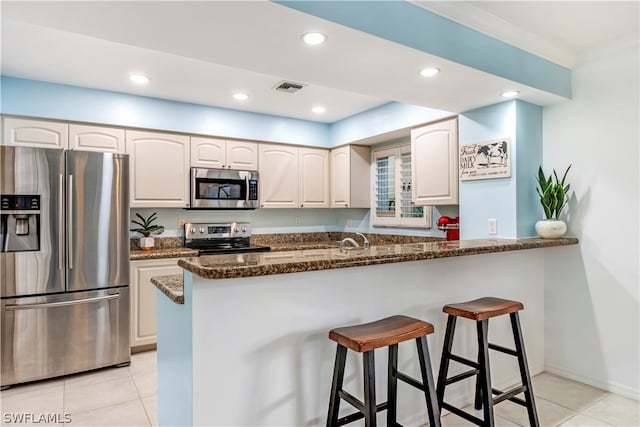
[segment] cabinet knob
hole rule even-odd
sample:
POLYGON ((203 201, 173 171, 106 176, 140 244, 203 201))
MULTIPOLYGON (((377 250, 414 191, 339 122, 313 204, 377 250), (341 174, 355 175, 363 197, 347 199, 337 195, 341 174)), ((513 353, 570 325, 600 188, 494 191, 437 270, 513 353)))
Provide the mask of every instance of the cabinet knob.
POLYGON ((264 204, 259 205, 262 207, 260 208, 264 208, 264 204))
POLYGON ((300 205, 301 209, 304 205, 302 204, 300 205))
POLYGON ((349 207, 349 205, 347 204, 345 204, 345 207, 349 207))

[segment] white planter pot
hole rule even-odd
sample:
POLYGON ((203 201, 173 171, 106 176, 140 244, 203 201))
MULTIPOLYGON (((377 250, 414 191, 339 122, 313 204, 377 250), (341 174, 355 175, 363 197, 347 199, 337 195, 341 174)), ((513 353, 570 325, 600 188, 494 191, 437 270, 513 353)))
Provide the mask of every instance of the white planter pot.
POLYGON ((154 237, 143 237, 139 239, 139 245, 142 250, 146 251, 150 251, 153 249, 154 245, 154 237))
POLYGON ((536 232, 543 238, 560 238, 566 233, 567 229, 566 223, 562 220, 556 220, 544 219, 536 222, 535 227, 536 232))

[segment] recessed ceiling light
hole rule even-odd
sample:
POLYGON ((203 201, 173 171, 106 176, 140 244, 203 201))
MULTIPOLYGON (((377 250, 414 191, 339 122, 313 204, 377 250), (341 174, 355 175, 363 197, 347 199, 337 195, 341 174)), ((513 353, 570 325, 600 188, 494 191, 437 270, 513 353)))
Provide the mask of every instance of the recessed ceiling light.
POLYGON ((137 84, 145 84, 149 83, 150 79, 150 78, 144 75, 140 74, 133 74, 129 76, 131 81, 137 84))
POLYGON ((243 93, 235 93, 234 95, 233 93, 233 98, 237 100, 242 101, 246 100, 250 97, 247 94, 243 93))
POLYGON ((310 32, 302 35, 302 39, 306 44, 313 45, 318 45, 323 43, 326 41, 327 37, 326 35, 318 32, 310 32))
POLYGON ((323 106, 316 106, 312 108, 312 112, 316 113, 317 114, 321 114, 325 112, 326 112, 326 108, 323 106))
POLYGON ((441 71, 437 68, 431 67, 427 67, 429 68, 425 68, 420 71, 420 75, 423 77, 432 77, 438 74, 441 71))
POLYGON ((502 97, 508 98, 512 98, 517 96, 520 92, 518 91, 506 91, 502 93, 502 97))

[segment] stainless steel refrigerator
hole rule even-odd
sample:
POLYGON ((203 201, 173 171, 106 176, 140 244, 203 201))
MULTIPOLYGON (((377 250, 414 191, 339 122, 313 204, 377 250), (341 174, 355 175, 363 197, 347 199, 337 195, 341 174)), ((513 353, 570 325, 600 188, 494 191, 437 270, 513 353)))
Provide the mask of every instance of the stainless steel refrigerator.
POLYGON ((1 291, 0 336, 0 387, 5 388, 11 385, 114 365, 128 364, 130 360, 129 331, 129 210, 128 156, 121 154, 0 146, 0 287, 1 291))

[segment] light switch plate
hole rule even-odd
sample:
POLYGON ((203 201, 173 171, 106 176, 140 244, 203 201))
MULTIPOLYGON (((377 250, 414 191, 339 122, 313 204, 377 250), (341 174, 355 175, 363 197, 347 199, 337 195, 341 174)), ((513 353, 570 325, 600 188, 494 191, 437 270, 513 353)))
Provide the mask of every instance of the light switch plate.
POLYGON ((492 235, 496 235, 497 233, 497 220, 495 219, 488 219, 488 234, 492 235))

